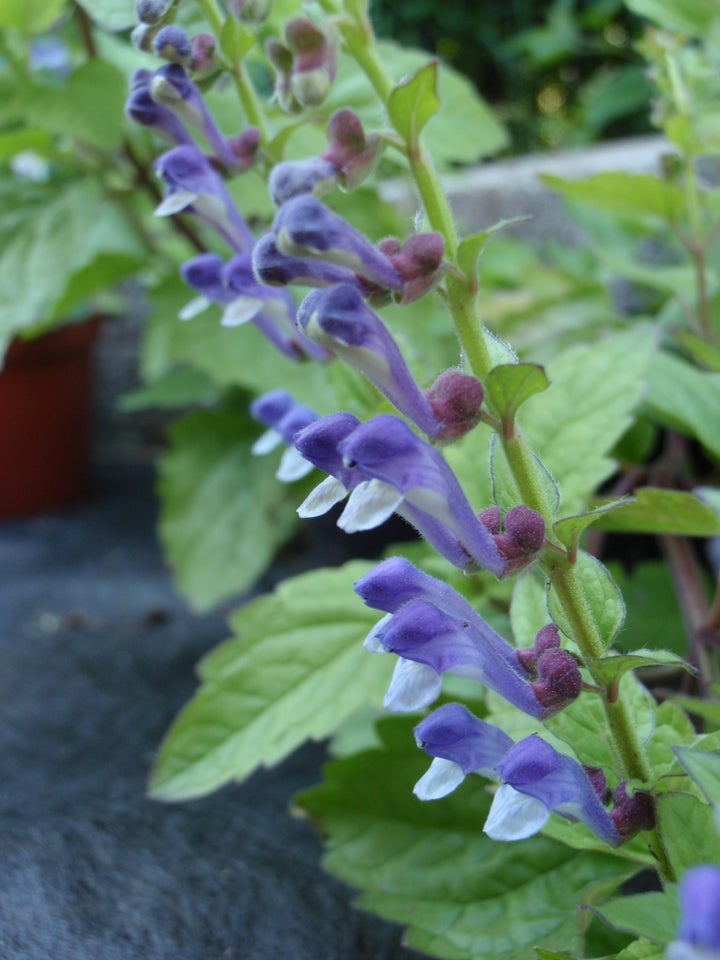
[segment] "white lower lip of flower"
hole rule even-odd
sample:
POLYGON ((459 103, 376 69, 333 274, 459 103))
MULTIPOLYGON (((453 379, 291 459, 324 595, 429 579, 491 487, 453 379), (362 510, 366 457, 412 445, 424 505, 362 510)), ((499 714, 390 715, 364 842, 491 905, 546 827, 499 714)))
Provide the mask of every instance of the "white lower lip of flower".
POLYGON ((343 512, 338 520, 337 525, 347 533, 351 533, 373 529, 383 523, 392 515, 403 500, 403 496, 393 487, 376 479, 359 483, 353 491, 343 512))
POLYGON ((172 215, 180 212, 195 202, 198 198, 198 194, 190 191, 176 190, 167 195, 154 211, 154 215, 159 217, 172 215))
POLYGON ((543 829, 549 818, 550 812, 546 805, 539 800, 521 793, 508 784, 502 784, 496 792, 489 814, 483 829, 491 839, 499 841, 512 841, 524 839, 534 835, 543 829))
POLYGON ((384 700, 384 707, 391 712, 412 712, 428 706, 435 701, 442 691, 442 680, 433 668, 426 665, 399 657, 395 667, 392 679, 384 700))
POLYGON ((374 653, 388 653, 378 636, 378 635, 390 621, 392 618, 393 614, 387 612, 373 627, 366 637, 363 643, 364 650, 374 653))
POLYGON ((241 325, 249 322, 259 313, 263 306, 264 302, 262 299, 245 296, 240 296, 234 300, 228 305, 223 313, 221 320, 221 325, 227 327, 232 327, 241 325))
POLYGON ((347 496, 348 491, 340 481, 333 477, 326 477, 308 496, 305 500, 297 509, 298 515, 302 518, 312 518, 325 514, 336 504, 347 496))
POLYGON ((207 309, 210 305, 210 300, 204 296, 199 296, 188 302, 181 310, 178 315, 181 321, 188 321, 207 309))
POLYGON ((284 452, 278 469, 275 475, 277 479, 283 482, 292 482, 308 475, 314 468, 312 464, 303 457, 295 447, 288 447, 284 452))
POLYGON ((261 435, 254 443, 251 448, 252 454, 258 456, 266 455, 278 447, 283 441, 282 434, 274 428, 270 428, 261 435))
POLYGON ((455 790, 464 779, 465 775, 458 764, 448 759, 435 757, 428 770, 414 786, 413 791, 421 801, 439 799, 446 796, 455 790))

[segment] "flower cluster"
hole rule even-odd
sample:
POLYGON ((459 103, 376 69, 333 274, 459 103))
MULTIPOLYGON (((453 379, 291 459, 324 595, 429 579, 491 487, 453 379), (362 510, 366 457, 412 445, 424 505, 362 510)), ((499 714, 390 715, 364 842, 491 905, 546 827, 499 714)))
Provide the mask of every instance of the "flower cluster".
MULTIPOLYGON (((442 370, 428 387, 416 381, 391 330, 375 311, 388 303, 409 305, 444 280, 446 266, 442 235, 416 232, 403 242, 392 236, 374 244, 320 199, 332 188, 353 189, 371 172, 384 144, 380 135, 366 132, 353 110, 341 109, 328 121, 328 148, 318 156, 272 165, 255 127, 226 138, 216 124, 189 72, 205 70, 213 57, 209 44, 165 22, 168 4, 144 0, 137 5, 144 25, 137 42, 170 61, 156 71, 136 71, 126 113, 174 144, 154 162, 166 189, 156 215, 190 215, 214 231, 230 250, 227 259, 208 251, 185 262, 180 273, 198 296, 180 314, 186 321, 213 302, 221 307, 225 327, 253 323, 289 360, 342 361, 363 375, 398 414, 382 413, 362 421, 347 411, 320 417, 283 390, 272 390, 252 403, 251 414, 267 428, 252 450, 259 455, 285 445, 277 476, 284 481, 296 480, 316 468, 328 475, 299 507, 300 517, 316 517, 348 498, 337 524, 348 533, 375 528, 395 513, 406 520, 449 562, 464 572, 483 570, 502 579, 534 561, 545 546, 546 526, 541 514, 521 503, 504 512, 494 505, 477 514, 441 451, 489 418, 482 382, 463 369, 442 370), (257 163, 269 167, 269 190, 277 211, 267 232, 257 240, 236 206, 226 181, 257 163), (298 307, 288 288, 311 288, 298 307)), ((579 666, 551 622, 538 632, 532 648, 520 651, 495 632, 458 592, 398 556, 381 563, 355 585, 365 603, 385 614, 364 642, 368 651, 394 654, 398 660, 384 703, 390 711, 426 709, 439 698, 445 674, 474 679, 538 722, 546 720, 575 701, 584 687, 579 666)), ((552 812, 580 821, 613 847, 653 820, 652 799, 618 785, 611 810, 603 772, 588 770, 535 734, 516 743, 503 731, 473 716, 463 705, 450 703, 439 707, 415 727, 418 746, 435 759, 414 790, 424 800, 443 797, 472 772, 500 782, 485 829, 494 839, 520 839, 541 830, 552 812)), ((337 70, 333 33, 301 17, 286 26, 284 42, 268 41, 267 52, 276 72, 276 98, 290 113, 323 102, 337 70)), ((235 1, 237 15, 263 17, 264 4, 235 1)))

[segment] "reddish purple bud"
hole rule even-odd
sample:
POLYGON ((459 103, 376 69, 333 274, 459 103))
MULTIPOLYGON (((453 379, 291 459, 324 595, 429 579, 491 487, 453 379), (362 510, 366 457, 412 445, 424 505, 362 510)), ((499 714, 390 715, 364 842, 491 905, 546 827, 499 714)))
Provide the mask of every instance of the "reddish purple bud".
POLYGON ((463 436, 477 425, 484 396, 483 385, 475 377, 453 369, 441 373, 426 393, 433 412, 442 425, 441 431, 436 438, 439 442, 451 442, 463 436))
POLYGON ((532 677, 537 677, 537 658, 534 648, 530 647, 528 648, 518 649, 517 654, 518 661, 525 671, 532 677))
POLYGON ((495 536, 499 535, 501 530, 502 516, 500 508, 496 505, 494 505, 485 509, 478 514, 478 518, 483 525, 489 532, 495 536))
POLYGON ((214 68, 215 64, 216 42, 214 37, 208 34, 201 33, 191 38, 191 52, 190 69, 195 73, 205 73, 214 68))
POLYGON ((327 131, 330 148, 321 156, 336 168, 341 178, 342 185, 348 190, 354 189, 372 170, 384 146, 377 135, 366 137, 360 118, 350 108, 343 108, 335 113, 329 121, 327 131))
POLYGON ((287 45, 292 54, 292 65, 290 79, 290 92, 301 107, 318 107, 326 98, 337 70, 337 54, 336 45, 332 37, 308 19, 300 17, 292 20, 285 27, 285 37, 287 45))
POLYGON ((626 785, 623 781, 617 787, 613 796, 615 807, 611 812, 611 816, 620 835, 626 838, 641 830, 649 830, 655 827, 655 814, 653 797, 649 792, 637 791, 631 797, 627 792, 626 785))
POLYGON ((545 524, 540 514, 524 505, 519 505, 510 509, 504 517, 504 532, 521 551, 527 555, 536 553, 542 548, 545 537, 545 524))
POLYGON ((552 649, 559 648, 561 642, 558 628, 554 623, 550 623, 541 628, 536 635, 534 643, 534 649, 537 656, 541 656, 546 651, 552 649))
POLYGON ((236 137, 229 138, 227 142, 229 147, 233 154, 237 159, 234 169, 241 172, 246 170, 253 166, 257 159, 261 139, 259 127, 249 127, 236 137))
POLYGON ((532 683, 532 687, 538 699, 550 713, 556 713, 575 700, 582 690, 582 679, 577 665, 572 656, 566 651, 558 649, 550 649, 537 658, 537 670, 540 678, 532 683))
POLYGON ((298 112, 301 108, 290 89, 293 61, 293 54, 285 45, 271 38, 266 41, 265 49, 269 60, 276 72, 275 85, 275 92, 280 108, 289 113, 298 112))
POLYGON ((437 233, 412 234, 401 247, 395 238, 389 238, 380 242, 378 247, 390 260, 404 282, 401 303, 407 304, 417 300, 436 284, 442 273, 444 246, 443 237, 437 233))
POLYGON ((603 803, 607 802, 610 798, 610 792, 607 785, 605 774, 601 768, 583 765, 583 768, 596 794, 603 803))

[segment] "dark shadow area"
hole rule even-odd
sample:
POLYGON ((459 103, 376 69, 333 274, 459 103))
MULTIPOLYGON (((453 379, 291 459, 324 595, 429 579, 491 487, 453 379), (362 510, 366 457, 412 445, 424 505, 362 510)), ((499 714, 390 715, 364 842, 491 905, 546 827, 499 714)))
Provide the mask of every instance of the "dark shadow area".
POLYGON ((154 536, 155 504, 149 470, 126 470, 99 477, 92 501, 64 514, 0 525, 1 655, 0 702, 0 956, 5 960, 280 960, 400 960, 413 954, 401 948, 399 929, 351 908, 352 892, 320 869, 321 846, 308 823, 290 818, 286 807, 293 793, 316 782, 324 755, 321 746, 307 746, 278 767, 198 802, 174 806, 148 801, 144 792, 154 753, 168 725, 196 688, 193 664, 228 634, 223 614, 195 617, 175 592, 154 536))

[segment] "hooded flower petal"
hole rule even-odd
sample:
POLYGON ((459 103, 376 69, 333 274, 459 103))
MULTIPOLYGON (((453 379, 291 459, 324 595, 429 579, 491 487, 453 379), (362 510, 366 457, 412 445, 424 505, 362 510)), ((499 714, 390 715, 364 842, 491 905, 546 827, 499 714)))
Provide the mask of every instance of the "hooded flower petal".
POLYGON ((442 427, 427 397, 414 380, 394 339, 381 320, 366 304, 357 287, 341 283, 310 293, 298 309, 298 322, 308 337, 335 353, 366 376, 390 401, 399 411, 409 417, 429 437, 437 437, 442 427))
POLYGON ((466 620, 449 615, 425 600, 411 600, 402 606, 382 630, 377 631, 376 637, 388 651, 431 668, 440 677, 446 673, 472 679, 492 689, 521 710, 538 719, 547 715, 546 709, 536 696, 525 672, 517 665, 513 666, 498 648, 504 642, 483 620, 480 628, 466 620))
POLYGON ((395 487, 404 497, 402 513, 436 548, 454 564, 464 569, 474 563, 499 576, 504 572, 505 561, 498 551, 492 536, 477 518, 452 471, 438 451, 415 435, 403 421, 391 415, 381 415, 363 423, 338 445, 347 470, 361 470, 363 479, 375 478, 395 487))
POLYGON ((179 120, 202 134, 210 145, 218 159, 231 169, 235 167, 237 159, 227 140, 222 134, 209 111, 199 90, 189 77, 180 63, 171 63, 162 67, 155 72, 150 83, 150 94, 157 103, 172 111, 179 120))
POLYGON ((154 168, 166 183, 166 196, 155 212, 158 216, 168 215, 185 211, 196 214, 209 224, 238 252, 246 252, 252 249, 254 241, 253 235, 238 211, 226 187, 200 150, 193 146, 183 145, 163 154, 155 161, 154 168))
POLYGON ((346 267, 382 287, 393 290, 401 290, 404 282, 389 261, 365 236, 327 208, 313 196, 305 194, 288 200, 278 211, 273 227, 278 248, 287 255, 303 257, 318 257, 346 267))
POLYGON ((679 893, 681 911, 681 920, 676 940, 669 945, 667 951, 667 960, 720 960, 720 867, 713 865, 700 865, 691 868, 682 877, 679 893))
POLYGON ((355 276, 351 270, 345 267, 316 258, 290 256, 281 252, 277 247, 275 235, 267 234, 256 243, 253 253, 253 268, 256 275, 263 284, 273 286, 283 286, 293 284, 301 286, 319 287, 331 284, 355 282, 355 276))
POLYGON ((496 815, 491 808, 490 823, 495 832, 495 839, 519 839, 538 831, 534 828, 543 815, 538 803, 545 806, 548 812, 556 812, 564 816, 581 821, 598 836, 611 846, 618 846, 622 839, 610 815, 603 805, 582 766, 572 758, 561 754, 538 736, 533 735, 517 743, 495 767, 496 773, 504 784, 508 785, 524 798, 531 797, 537 802, 529 805, 523 800, 513 800, 513 795, 506 790, 500 795, 496 815), (523 818, 527 828, 523 828, 523 818))

